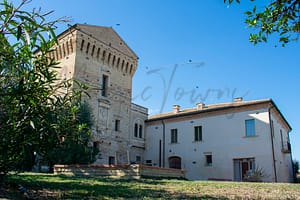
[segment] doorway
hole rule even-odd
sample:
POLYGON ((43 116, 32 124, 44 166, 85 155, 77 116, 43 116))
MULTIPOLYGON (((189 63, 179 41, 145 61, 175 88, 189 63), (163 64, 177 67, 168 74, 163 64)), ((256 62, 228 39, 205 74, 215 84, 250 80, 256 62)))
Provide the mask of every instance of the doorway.
POLYGON ((174 157, 169 157, 169 168, 180 169, 181 169, 181 158, 177 156, 172 156, 174 157))

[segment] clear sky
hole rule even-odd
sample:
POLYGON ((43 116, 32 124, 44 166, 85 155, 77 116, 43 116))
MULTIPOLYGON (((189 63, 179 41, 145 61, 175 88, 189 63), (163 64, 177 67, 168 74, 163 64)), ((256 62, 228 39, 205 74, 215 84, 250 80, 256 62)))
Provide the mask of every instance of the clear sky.
MULTIPOLYGON (((72 18, 70 24, 81 23, 113 27, 139 57, 138 69, 133 80, 133 98, 134 102, 149 108, 150 114, 171 111, 173 104, 179 104, 183 108, 194 107, 197 102, 202 101, 206 104, 229 102, 235 97, 242 97, 246 100, 272 98, 292 127, 291 138, 293 158, 300 161, 300 126, 299 122, 300 104, 300 41, 289 44, 284 48, 280 47, 273 38, 267 43, 254 46, 248 42, 249 33, 254 30, 249 29, 244 22, 245 18, 244 12, 252 8, 253 3, 245 0, 241 5, 234 5, 228 6, 221 0, 106 0, 33 0, 31 6, 40 7, 45 11, 54 10, 53 18, 67 16, 72 18)), ((263 7, 269 0, 259 0, 258 9, 263 7)), ((67 24, 60 24, 57 31, 58 33, 67 28, 67 24)))

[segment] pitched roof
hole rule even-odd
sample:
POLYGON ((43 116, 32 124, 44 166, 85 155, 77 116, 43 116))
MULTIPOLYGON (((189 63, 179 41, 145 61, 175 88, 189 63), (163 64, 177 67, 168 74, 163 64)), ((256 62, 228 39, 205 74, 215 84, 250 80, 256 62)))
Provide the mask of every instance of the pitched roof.
POLYGON ((155 115, 151 116, 148 117, 147 122, 157 121, 162 120, 182 117, 205 113, 214 112, 231 109, 238 108, 248 108, 251 106, 257 105, 268 104, 276 110, 284 122, 291 131, 292 129, 291 127, 280 111, 272 99, 263 99, 261 100, 241 101, 225 103, 215 104, 206 105, 201 109, 194 108, 190 108, 182 110, 180 110, 176 113, 172 112, 168 112, 155 115))
POLYGON ((71 29, 74 29, 84 33, 88 35, 94 39, 117 50, 130 57, 136 59, 138 59, 138 57, 135 53, 126 43, 117 33, 112 27, 97 26, 93 25, 83 24, 75 24, 68 29, 62 33, 59 35, 61 35, 71 29))

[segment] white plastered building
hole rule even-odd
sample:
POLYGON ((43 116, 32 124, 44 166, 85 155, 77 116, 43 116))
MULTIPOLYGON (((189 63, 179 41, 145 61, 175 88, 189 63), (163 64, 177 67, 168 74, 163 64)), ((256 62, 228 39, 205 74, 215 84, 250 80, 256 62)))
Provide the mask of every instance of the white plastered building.
POLYGON ((173 112, 150 116, 146 122, 146 138, 145 163, 149 165, 156 166, 174 168, 178 168, 186 170, 186 178, 192 180, 225 180, 240 181, 244 180, 246 173, 259 168, 264 171, 262 180, 269 182, 293 182, 293 176, 291 150, 289 139, 290 126, 277 107, 271 99, 251 101, 243 101, 242 98, 236 98, 234 102, 221 104, 207 105, 200 103, 195 108, 180 110, 180 106, 176 105, 173 108, 173 112))

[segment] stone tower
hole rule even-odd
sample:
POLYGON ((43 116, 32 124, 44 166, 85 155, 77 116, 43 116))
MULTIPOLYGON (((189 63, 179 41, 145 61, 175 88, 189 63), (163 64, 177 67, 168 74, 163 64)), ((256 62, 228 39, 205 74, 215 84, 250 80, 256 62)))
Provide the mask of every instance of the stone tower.
POLYGON ((142 163, 145 145, 144 136, 144 122, 147 118, 147 109, 131 102, 132 94, 132 78, 137 68, 138 57, 112 28, 88 25, 84 24, 76 24, 59 35, 58 36, 58 43, 51 55, 59 62, 61 67, 58 71, 61 79, 68 79, 72 78, 86 84, 89 88, 88 94, 91 96, 85 100, 91 105, 93 111, 94 125, 92 129, 92 134, 91 145, 100 150, 96 163, 99 164, 119 164, 142 163))

